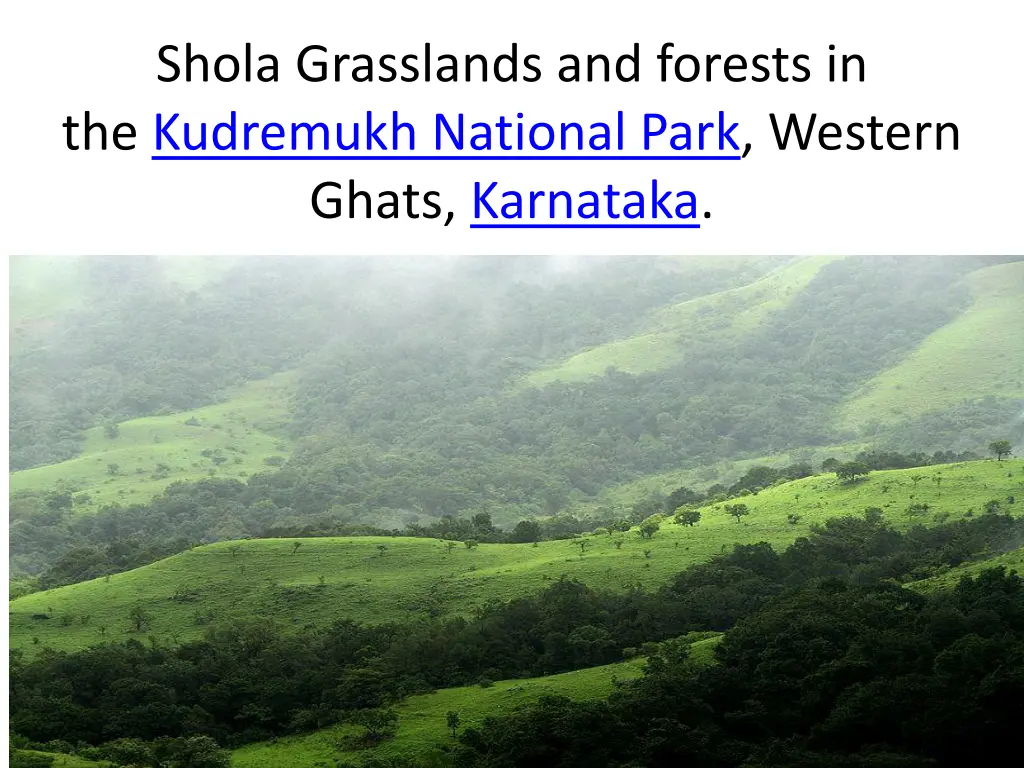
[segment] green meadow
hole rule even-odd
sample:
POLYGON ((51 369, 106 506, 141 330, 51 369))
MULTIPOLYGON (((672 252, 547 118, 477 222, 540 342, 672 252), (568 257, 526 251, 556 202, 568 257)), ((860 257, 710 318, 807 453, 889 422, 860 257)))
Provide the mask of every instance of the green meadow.
POLYGON ((273 457, 286 458, 290 450, 290 442, 285 432, 292 375, 285 373, 249 383, 224 402, 185 412, 133 419, 119 423, 116 436, 109 436, 105 427, 95 427, 86 431, 82 454, 68 461, 10 473, 11 492, 35 490, 65 489, 74 492, 75 512, 86 513, 111 503, 145 503, 173 482, 214 476, 242 478, 270 468, 266 460, 277 461, 273 457))
POLYGON ((10 602, 10 646, 32 653, 45 647, 70 651, 108 639, 151 638, 156 642, 177 643, 202 635, 208 623, 259 616, 286 627, 323 626, 343 617, 365 622, 404 621, 416 616, 466 615, 496 596, 506 599, 537 592, 553 580, 567 576, 599 589, 624 590, 634 585, 655 589, 688 565, 705 561, 735 544, 767 541, 781 548, 830 517, 862 513, 866 507, 879 507, 895 527, 934 523, 982 512, 988 500, 1024 499, 1024 459, 994 460, 875 472, 855 484, 840 483, 833 475, 819 475, 779 485, 740 499, 751 511, 738 522, 719 504, 707 506, 697 527, 685 527, 666 521, 651 540, 641 538, 636 530, 614 535, 594 534, 575 540, 548 541, 535 544, 482 544, 472 549, 426 538, 374 537, 245 540, 201 546, 135 570, 18 598, 10 602), (128 613, 140 605, 149 620, 141 632, 132 627, 128 613), (907 509, 911 505, 928 504, 928 512, 911 516, 907 509))

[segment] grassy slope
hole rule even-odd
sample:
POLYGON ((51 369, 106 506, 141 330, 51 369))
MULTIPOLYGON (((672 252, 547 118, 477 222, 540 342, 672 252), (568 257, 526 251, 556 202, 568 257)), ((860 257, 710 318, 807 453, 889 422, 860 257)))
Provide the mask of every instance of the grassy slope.
MULTIPOLYGON (((634 679, 642 674, 644 660, 639 658, 630 661, 539 678, 501 681, 486 689, 476 686, 446 689, 429 694, 410 697, 395 708, 400 720, 396 737, 370 749, 339 749, 339 745, 359 734, 357 727, 342 725, 305 735, 280 739, 273 743, 257 743, 234 751, 232 764, 237 768, 268 768, 286 765, 301 768, 333 763, 334 758, 357 763, 367 758, 423 758, 443 754, 452 739, 446 725, 446 712, 459 712, 462 727, 478 725, 488 716, 505 716, 545 695, 560 695, 579 700, 604 698, 613 690, 614 680, 634 679)), ((695 642, 692 650, 693 658, 700 663, 711 663, 713 646, 720 640, 716 637, 695 642)))
POLYGON ((219 476, 243 477, 267 468, 264 459, 286 453, 289 446, 281 428, 287 416, 287 400, 291 382, 290 374, 279 374, 264 380, 251 382, 227 402, 172 415, 138 418, 120 424, 118 437, 109 439, 101 426, 87 430, 82 455, 64 462, 12 473, 10 477, 10 491, 50 489, 59 485, 87 493, 92 499, 92 504, 76 504, 76 510, 86 512, 112 502, 130 503, 147 501, 173 481, 198 479, 209 476, 211 468, 219 476), (218 467, 211 456, 202 456, 203 451, 219 452, 227 460, 218 467), (155 474, 159 463, 171 468, 162 476, 155 474), (119 464, 118 475, 108 474, 108 464, 119 464), (200 426, 185 425, 190 418, 198 419, 200 426))
POLYGON ((954 587, 963 576, 975 576, 981 571, 992 567, 1003 566, 1009 572, 1015 572, 1024 579, 1024 547, 1018 547, 1009 551, 997 554, 983 560, 969 563, 948 570, 930 578, 915 582, 911 586, 925 592, 931 592, 954 587))
POLYGON ((841 424, 850 429, 875 420, 886 422, 919 415, 928 411, 955 405, 964 399, 989 395, 1018 398, 1024 397, 1024 336, 1019 332, 1024 326, 1024 261, 989 267, 973 272, 965 278, 973 297, 972 306, 948 324, 929 335, 902 363, 881 373, 868 383, 846 404, 841 413, 841 424))
POLYGON ((754 327, 767 313, 781 309, 807 285, 821 267, 833 259, 829 257, 816 257, 800 260, 775 270, 750 284, 716 294, 701 297, 662 309, 652 315, 648 332, 605 344, 575 355, 552 367, 539 370, 526 378, 526 384, 540 386, 555 381, 580 381, 604 374, 607 368, 614 367, 623 372, 637 374, 667 367, 682 358, 688 340, 706 339, 723 334, 741 333, 754 327))
POLYGON ((895 526, 932 521, 945 512, 953 520, 971 509, 978 513, 989 498, 1024 497, 1024 459, 988 461, 874 473, 856 485, 840 485, 832 474, 805 478, 744 498, 752 513, 739 524, 718 505, 705 508, 702 521, 694 529, 666 523, 652 541, 641 540, 634 531, 621 536, 622 548, 615 548, 613 535, 591 536, 583 557, 573 541, 542 542, 538 545, 492 544, 469 550, 459 545, 449 554, 440 542, 430 539, 372 537, 305 539, 293 554, 293 540, 270 539, 208 545, 126 573, 22 597, 10 602, 11 647, 74 649, 107 639, 124 639, 131 636, 127 614, 138 603, 154 618, 147 632, 166 642, 182 641, 203 634, 195 615, 211 615, 215 622, 231 618, 272 617, 285 626, 324 625, 342 616, 368 622, 402 619, 438 608, 446 614, 465 614, 495 596, 506 598, 534 593, 564 574, 598 588, 623 589, 632 584, 655 588, 688 565, 704 561, 735 544, 766 540, 782 547, 807 532, 810 525, 843 514, 859 514, 868 506, 880 506, 895 526), (910 503, 929 503, 930 514, 912 519, 904 512, 910 503), (172 599, 182 587, 195 594, 186 601, 172 599), (797 525, 786 522, 790 511, 802 515, 797 525), (49 613, 51 619, 33 619, 31 615, 49 613), (66 626, 61 616, 76 617, 66 626), (383 557, 377 547, 382 544, 388 547, 383 557))
POLYGON ((354 750, 338 749, 347 737, 356 737, 360 729, 345 724, 304 735, 280 739, 273 743, 263 742, 240 748, 233 753, 232 765, 238 768, 269 768, 279 766, 316 766, 321 760, 332 766, 334 759, 357 760, 363 757, 422 757, 441 751, 452 739, 446 728, 446 712, 459 711, 462 727, 479 724, 485 717, 506 714, 545 695, 560 695, 581 699, 605 697, 613 690, 613 678, 630 679, 641 675, 643 659, 539 678, 501 681, 488 688, 473 686, 440 690, 434 693, 410 697, 395 707, 400 720, 396 737, 372 749, 354 750))
POLYGON ((824 447, 805 448, 753 458, 730 461, 724 460, 712 464, 645 475, 635 480, 611 486, 599 492, 594 499, 576 502, 566 513, 578 516, 601 516, 613 510, 615 515, 625 515, 636 501, 654 495, 666 496, 672 491, 681 486, 703 489, 716 483, 730 485, 742 476, 746 471, 755 466, 768 466, 779 468, 802 462, 818 465, 824 460, 831 457, 841 460, 850 460, 860 451, 870 447, 865 443, 847 443, 824 447))

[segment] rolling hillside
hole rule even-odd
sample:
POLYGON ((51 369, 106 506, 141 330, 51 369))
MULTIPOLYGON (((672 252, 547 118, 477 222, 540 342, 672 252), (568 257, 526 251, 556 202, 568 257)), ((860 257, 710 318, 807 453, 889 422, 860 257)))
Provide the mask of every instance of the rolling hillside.
MULTIPOLYGON (((285 765, 301 768, 311 768, 340 759, 359 763, 371 759, 406 758, 440 758, 452 742, 451 735, 446 726, 446 713, 452 711, 459 713, 460 728, 478 726, 486 717, 506 715, 551 694, 581 700, 603 698, 613 691, 615 680, 624 681, 641 676, 645 662, 641 657, 629 661, 538 678, 500 681, 489 687, 473 686, 444 689, 431 694, 410 697, 394 708, 399 718, 396 736, 371 749, 352 742, 358 737, 359 728, 349 725, 340 725, 310 734, 250 745, 233 751, 232 764, 235 768, 274 768, 285 765)), ((719 636, 695 641, 691 647, 691 657, 697 664, 710 664, 719 636)))
POLYGON ((756 326, 769 313, 785 307, 813 278, 821 267, 835 259, 831 256, 796 260, 747 285, 669 306, 654 312, 647 325, 649 329, 626 339, 610 342, 582 352, 552 367, 540 369, 526 378, 527 384, 539 386, 555 381, 573 382, 603 375, 609 367, 624 373, 639 374, 661 369, 676 363, 685 356, 687 344, 697 341, 709 342, 720 336, 739 334, 756 326))
MULTIPOLYGON (((847 344, 842 335, 819 341, 819 321, 806 322, 807 309, 828 300, 841 309, 848 301, 835 298, 844 281, 865 277, 864 265, 836 257, 794 259, 765 274, 766 264, 726 260, 717 268, 733 276, 714 280, 734 287, 703 294, 696 284, 688 301, 659 303, 625 324, 637 332, 560 359, 542 356, 550 342, 538 344, 541 357, 501 360, 500 370, 529 363, 525 374, 483 380, 449 403, 444 398, 472 373, 434 369, 433 352, 417 363, 408 360, 406 329, 382 337, 396 344, 394 357, 367 355, 362 341, 345 353, 314 353, 299 369, 247 387, 219 405, 122 421, 114 439, 99 425, 85 431, 80 454, 70 447, 68 427, 54 423, 51 438, 72 459, 11 473, 12 491, 74 489, 77 512, 113 503, 145 503, 173 481, 213 476, 244 478, 290 453, 279 423, 294 416, 298 434, 344 433, 335 445, 369 457, 368 466, 385 466, 396 458, 430 478, 411 487, 431 490, 395 505, 383 498, 411 494, 371 468, 358 479, 360 495, 370 499, 358 512, 366 522, 392 524, 408 511, 438 506, 436 496, 455 497, 462 507, 488 508, 502 521, 544 513, 537 489, 557 486, 550 495, 564 499, 562 510, 594 509, 641 489, 679 483, 716 482, 743 462, 772 461, 783 455, 849 455, 874 440, 892 438, 879 424, 895 429, 907 419, 955 408, 960 402, 992 395, 1004 405, 956 449, 979 450, 978 434, 1006 428, 1006 410, 1024 399, 1024 342, 1010 330, 1024 321, 1024 263, 957 265, 937 280, 969 288, 974 301, 915 344, 886 356, 886 344, 877 345, 885 360, 815 382, 819 346, 847 344), (470 466, 456 465, 465 475, 513 477, 513 487, 462 494, 471 481, 449 475, 452 447, 465 440, 481 443, 470 466), (603 376, 608 369, 663 378, 636 382, 636 392, 603 376), (575 388, 547 402, 536 388, 555 382, 575 388), (784 360, 754 358, 763 341, 774 346, 784 360), (611 467, 579 480, 576 466, 611 467), (537 421, 504 431, 500 424, 525 418, 537 421), (520 466, 533 458, 538 440, 544 444, 536 466, 520 466), (518 500, 501 510, 503 496, 518 500), (814 408, 815 418, 800 422, 814 408)), ((86 288, 75 284, 77 259, 13 261, 12 286, 18 298, 11 317, 42 319, 72 307, 86 288)), ((232 260, 160 260, 157 271, 177 286, 202 286, 232 268, 232 260)), ((17 430, 21 452, 34 454, 40 431, 32 419, 52 417, 36 385, 11 400, 28 409, 17 430)), ((964 415, 950 414, 939 438, 931 427, 920 428, 898 448, 912 451, 921 440, 935 439, 926 449, 948 448, 964 415)), ((329 323, 307 340, 302 318, 276 341, 264 365, 299 338, 313 350, 331 335, 329 323)), ((157 388, 204 367, 194 360, 149 384, 157 388)), ((498 349, 467 354, 468 371, 476 372, 480 357, 501 357, 498 349)), ((244 282, 224 300, 249 302, 253 291, 244 282)), ((316 475, 348 473, 354 463, 346 457, 346 468, 315 467, 316 475)), ((935 327, 934 307, 926 312, 913 331, 935 327)), ((840 369, 846 356, 832 351, 823 362, 840 369)), ((583 346, 577 328, 566 342, 571 349, 583 346)), ((893 334, 896 348, 909 336, 906 328, 893 334)), ((892 295, 913 305, 912 289, 892 295)), ((663 261, 649 267, 671 273, 672 263, 663 261)), ((826 313, 820 322, 852 322, 826 313)), ((197 336, 213 343, 217 332, 203 331, 197 336)), ((271 330, 280 309, 263 319, 271 330)), ((304 289, 314 280, 305 275, 295 282, 304 289)), ((241 302, 235 314, 258 311, 241 302)), ((434 343, 449 344, 447 331, 434 343)), ((878 311, 868 303, 862 317, 878 311)), ((216 298, 210 312, 223 311, 216 298)), ((485 313, 475 323, 492 323, 485 313)), ((112 332, 98 321, 97 332, 112 332)))
MULTIPOLYGON (((852 392, 834 413, 838 438, 874 437, 880 425, 893 425, 931 413, 947 411, 962 403, 987 397, 1024 402, 1024 339, 1012 330, 1024 326, 1024 260, 970 269, 956 284, 971 298, 964 308, 910 350, 852 392)), ((651 313, 637 334, 588 349, 527 375, 523 383, 537 387, 554 382, 587 382, 603 376, 609 369, 636 375, 655 372, 684 362, 690 352, 701 345, 726 344, 745 337, 790 305, 826 266, 842 261, 834 256, 795 260, 744 286, 668 306, 651 313)))
MULTIPOLYGON (((985 569, 996 567, 1003 567, 1009 572, 1015 572, 1024 579, 1024 546, 1019 546, 1009 551, 994 554, 990 557, 976 562, 967 563, 929 578, 914 582, 909 585, 924 592, 933 592, 954 587, 965 576, 973 577, 985 569)), ((1020 542, 1007 542, 1011 544, 1020 542)))
POLYGON ((952 406, 967 398, 995 397, 1024 398, 1024 336, 1019 332, 1024 326, 1024 261, 988 267, 971 273, 964 280, 971 290, 971 306, 949 323, 930 335, 905 360, 872 379, 841 409, 841 426, 852 429, 872 421, 889 422, 952 406))
POLYGON ((87 513, 109 503, 144 503, 173 482, 213 476, 244 477, 269 468, 267 460, 280 464, 290 451, 290 441, 285 432, 292 381, 291 374, 279 374, 266 379, 249 383, 231 398, 221 403, 176 414, 138 418, 119 423, 116 436, 109 436, 104 426, 88 429, 81 456, 59 463, 10 473, 10 491, 63 489, 74 493, 76 512, 87 513))
POLYGON ((441 690, 434 693, 410 697, 394 708, 400 719, 395 737, 374 748, 360 748, 355 742, 360 728, 348 725, 340 725, 309 734, 249 745, 234 751, 231 764, 237 768, 273 768, 284 765, 309 768, 338 759, 363 761, 367 758, 418 757, 441 754, 452 740, 446 725, 446 712, 458 711, 462 727, 476 725, 488 716, 497 716, 517 709, 545 695, 558 695, 578 699, 603 698, 613 690, 613 681, 636 678, 642 673, 643 659, 630 661, 539 678, 500 681, 489 687, 471 686, 441 690))
POLYGON ((564 574, 594 587, 623 591, 631 586, 658 587, 675 573, 740 543, 767 541, 782 547, 828 518, 880 507, 891 524, 901 528, 982 513, 988 500, 1024 499, 1024 460, 985 461, 876 472, 857 484, 842 484, 832 475, 819 475, 775 486, 743 498, 751 513, 739 523, 718 504, 703 508, 701 522, 694 528, 668 523, 649 541, 636 534, 594 535, 573 541, 549 541, 536 544, 482 544, 471 550, 459 543, 450 549, 437 539, 380 537, 250 540, 206 545, 129 572, 21 597, 10 602, 11 646, 31 653, 44 647, 71 650, 109 639, 153 636, 163 642, 176 643, 202 635, 208 623, 255 615, 272 617, 284 627, 323 626, 345 616, 363 622, 383 622, 418 615, 465 615, 499 594, 504 599, 533 593, 564 574), (142 632, 132 630, 128 612, 140 605, 149 619, 142 632), (928 504, 928 512, 912 516, 907 509, 912 504, 928 504), (787 518, 793 512, 800 516, 795 524, 787 518))

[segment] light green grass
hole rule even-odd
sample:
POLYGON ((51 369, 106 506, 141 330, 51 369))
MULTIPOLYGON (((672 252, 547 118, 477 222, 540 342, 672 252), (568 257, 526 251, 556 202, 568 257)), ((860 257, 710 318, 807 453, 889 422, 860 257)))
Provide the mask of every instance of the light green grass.
POLYGON ((264 460, 273 456, 286 456, 291 446, 284 434, 292 375, 285 373, 247 384, 232 398, 222 403, 171 415, 139 418, 120 423, 117 438, 108 438, 102 426, 87 430, 82 455, 64 462, 15 472, 10 475, 11 492, 65 488, 89 496, 90 503, 75 503, 76 512, 87 513, 110 503, 145 503, 172 482, 213 476, 242 478, 268 468, 264 460), (110 474, 110 464, 118 464, 117 475, 110 474), (191 418, 198 422, 198 426, 186 425, 191 418), (158 471, 160 463, 168 468, 158 471), (218 464, 217 457, 225 460, 218 464))
POLYGON ((840 425, 851 429, 872 421, 891 422, 954 405, 964 400, 988 396, 1024 398, 1024 277, 1024 261, 989 267, 973 272, 965 278, 973 299, 971 306, 946 325, 929 335, 904 361, 873 378, 841 410, 840 425))
POLYGON ((539 386, 556 381, 581 381, 604 374, 609 367, 622 372, 636 374, 659 370, 683 359, 689 341, 705 341, 719 336, 746 332, 756 327, 769 313, 783 309, 833 257, 814 257, 788 264, 749 284, 708 296, 704 296, 659 310, 652 315, 647 331, 622 340, 610 342, 577 354, 558 364, 532 373, 524 379, 528 385, 539 386))
POLYGON ((767 541, 781 548, 808 532, 810 525, 877 505, 896 527, 962 517, 969 509, 978 514, 989 499, 1024 498, 1024 460, 1014 459, 876 472, 855 485, 840 484, 833 475, 820 475, 784 484, 741 499, 752 512, 738 523, 719 504, 704 508, 701 523, 692 528, 666 523, 651 541, 640 539, 635 530, 625 534, 588 536, 584 554, 573 541, 550 541, 537 544, 483 544, 471 551, 460 544, 449 553, 438 540, 402 537, 373 537, 251 540, 207 545, 125 573, 21 597, 10 602, 10 646, 32 652, 44 647, 73 650, 107 639, 120 640, 140 636, 130 631, 128 612, 139 604, 152 616, 151 626, 140 635, 170 644, 201 636, 205 626, 196 619, 218 621, 259 616, 287 627, 324 626, 341 617, 367 622, 402 621, 432 613, 466 615, 496 596, 506 599, 535 593, 565 574, 598 589, 624 590, 633 585, 655 589, 676 573, 741 543, 767 541), (928 503, 930 513, 912 519, 905 511, 910 503, 928 503), (797 525, 786 521, 791 511, 801 515, 797 525), (32 619, 33 614, 50 614, 50 619, 32 619), (388 546, 383 557, 377 546, 388 546), (302 543, 293 553, 293 541, 302 543))
MULTIPOLYGON (((236 768, 274 768, 287 765, 297 768, 315 768, 319 765, 334 765, 334 759, 358 763, 368 758, 442 758, 453 741, 446 725, 446 713, 452 710, 460 715, 460 728, 479 726, 487 716, 507 716, 546 695, 557 695, 579 700, 606 698, 612 691, 616 680, 629 680, 641 676, 645 661, 639 658, 630 661, 539 678, 500 681, 487 688, 475 686, 446 689, 429 694, 410 697, 394 708, 399 717, 398 730, 394 738, 368 749, 344 749, 345 742, 358 737, 360 729, 345 724, 304 735, 250 745, 234 751, 232 765, 236 768)), ((713 647, 721 638, 714 637, 694 643, 691 649, 692 658, 698 663, 711 664, 713 647)))

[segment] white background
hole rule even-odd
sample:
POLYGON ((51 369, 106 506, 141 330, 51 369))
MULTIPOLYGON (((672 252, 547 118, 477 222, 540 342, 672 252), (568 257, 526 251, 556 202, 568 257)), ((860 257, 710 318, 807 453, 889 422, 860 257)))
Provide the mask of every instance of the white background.
POLYGON ((16 3, 4 9, 3 187, 5 252, 29 254, 172 254, 743 253, 1018 253, 1024 245, 1019 226, 1021 162, 1021 3, 858 2, 598 3, 335 2, 16 3), (744 161, 708 163, 456 162, 157 163, 149 160, 155 141, 154 114, 160 111, 217 122, 235 108, 241 119, 332 122, 394 109, 425 128, 436 111, 459 112, 487 121, 519 111, 547 121, 610 119, 617 108, 638 117, 649 110, 692 122, 714 118, 720 108, 741 125, 735 135, 754 146, 744 161), (497 180, 510 189, 648 187, 655 176, 667 187, 692 190, 714 216, 695 231, 470 231, 473 180, 497 180), (539 53, 545 77, 535 84, 364 84, 301 81, 294 59, 304 46, 318 42, 333 53, 399 54, 420 51, 425 40, 438 52, 498 54, 517 41, 523 53, 539 53), (884 122, 953 121, 960 127, 960 151, 778 151, 767 115, 792 112, 844 123, 877 117, 884 122), (659 83, 655 53, 666 40, 693 54, 807 53, 813 76, 807 83, 659 83), (311 211, 310 192, 319 181, 351 179, 367 189, 435 188, 457 217, 447 229, 436 221, 322 220, 311 211), (280 59, 280 83, 161 83, 157 50, 163 45, 188 43, 207 55, 242 54, 245 42, 280 59), (561 53, 622 53, 641 43, 641 83, 563 84, 556 78, 561 53), (61 122, 86 110, 108 124, 132 121, 140 132, 136 151, 68 151, 61 122), (867 60, 866 83, 827 83, 828 44, 867 60))

